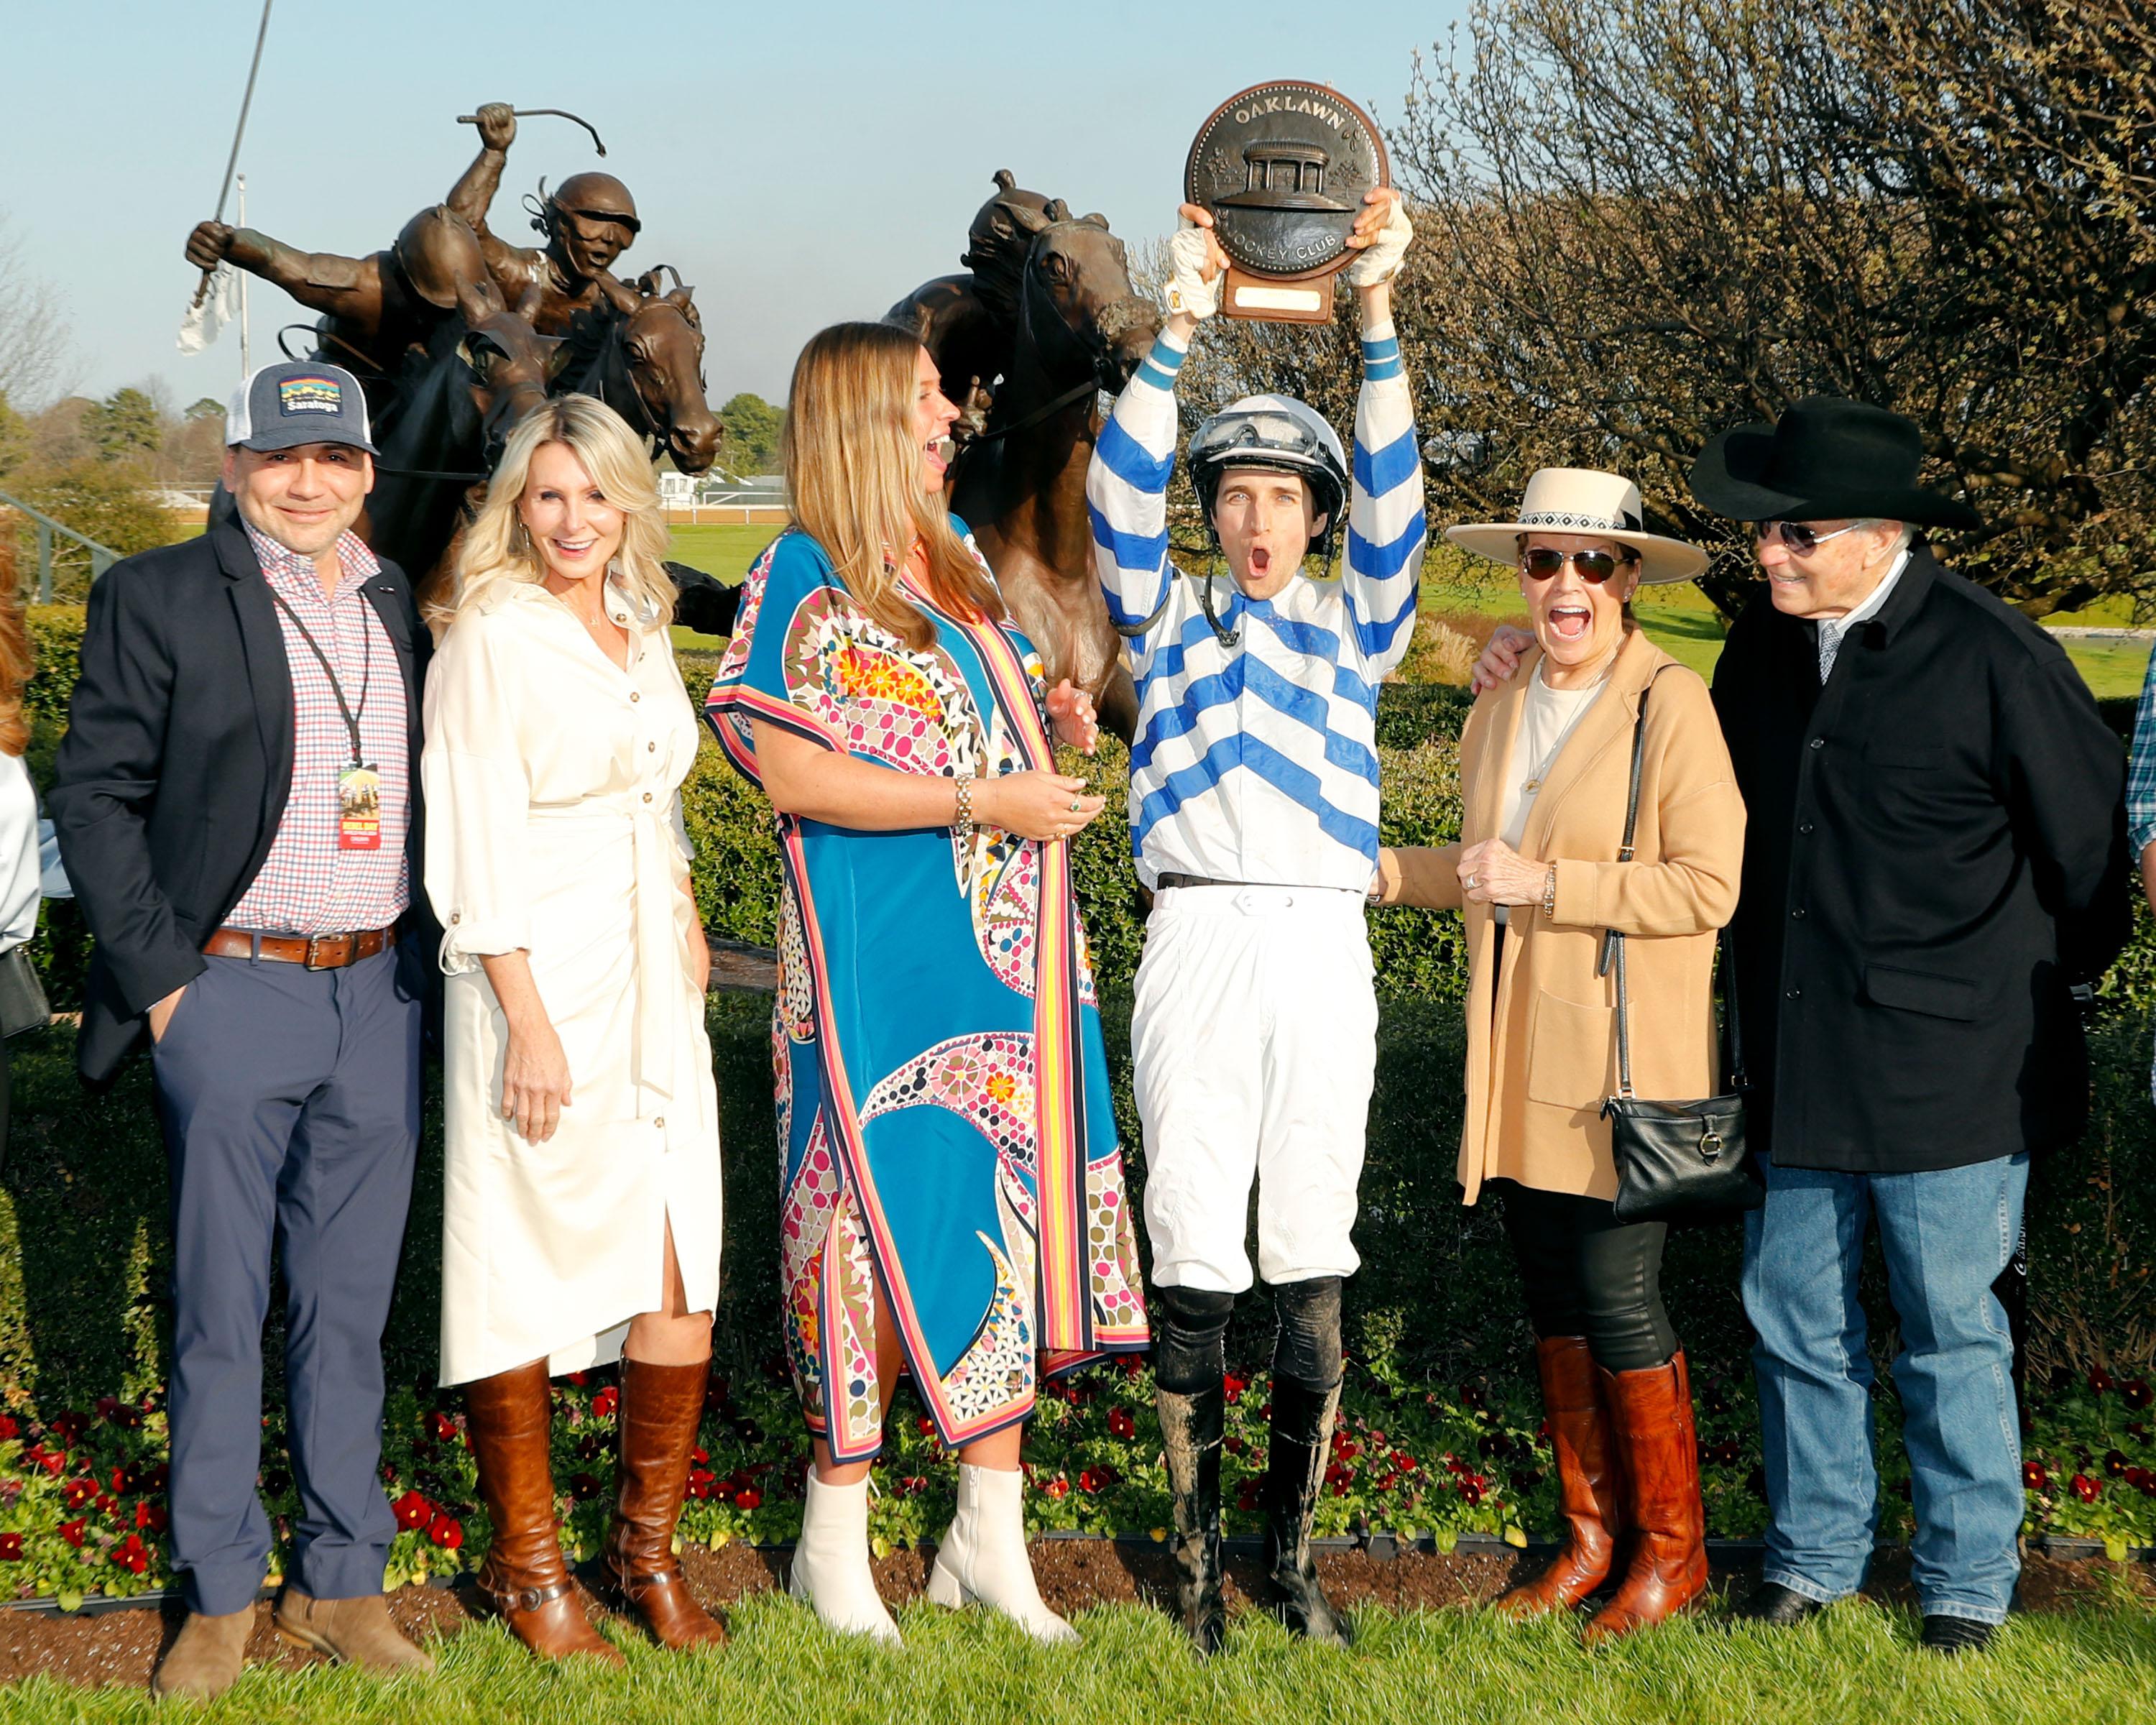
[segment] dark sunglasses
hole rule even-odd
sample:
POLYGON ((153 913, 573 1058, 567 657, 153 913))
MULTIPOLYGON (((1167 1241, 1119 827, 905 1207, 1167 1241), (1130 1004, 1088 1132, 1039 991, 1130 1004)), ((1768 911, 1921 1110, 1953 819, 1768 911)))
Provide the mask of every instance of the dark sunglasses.
POLYGON ((1756 543, 1763 547, 1778 538, 1792 554, 1800 557, 1810 556, 1822 542, 1856 530, 1856 523, 1822 534, 1804 523, 1784 520, 1774 520, 1754 523, 1753 532, 1756 543))
POLYGON ((1620 557, 1606 552, 1568 552, 1539 547, 1522 552, 1519 565, 1527 575, 1539 581, 1556 577, 1569 561, 1585 583, 1599 586, 1611 578, 1620 568, 1634 560, 1631 557, 1620 557))

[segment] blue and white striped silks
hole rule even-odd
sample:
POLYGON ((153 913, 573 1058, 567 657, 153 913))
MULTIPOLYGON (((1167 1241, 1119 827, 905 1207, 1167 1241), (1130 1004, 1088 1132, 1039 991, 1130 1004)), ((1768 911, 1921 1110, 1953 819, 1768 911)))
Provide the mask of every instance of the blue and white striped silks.
POLYGON ((1173 386, 1185 352, 1164 336, 1122 394, 1097 444, 1087 484, 1096 565, 1112 618, 1124 629, 1146 625, 1131 642, 1142 703, 1131 764, 1130 816, 1139 875, 1150 887, 1164 871, 1253 883, 1366 890, 1375 872, 1380 787, 1373 731, 1377 686, 1409 649, 1426 534, 1419 455, 1397 339, 1389 334, 1363 341, 1364 380, 1358 403, 1344 576, 1320 581, 1300 572, 1270 601, 1246 601, 1224 572, 1210 578, 1181 573, 1169 562, 1165 501, 1178 429, 1173 386), (1215 614, 1238 639, 1224 648, 1205 618, 1199 595, 1209 578, 1215 614))

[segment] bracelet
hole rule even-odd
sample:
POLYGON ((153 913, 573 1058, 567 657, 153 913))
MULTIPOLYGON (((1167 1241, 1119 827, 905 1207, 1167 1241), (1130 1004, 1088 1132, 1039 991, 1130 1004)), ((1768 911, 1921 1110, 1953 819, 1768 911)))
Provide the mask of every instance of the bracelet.
POLYGON ((969 850, 974 835, 975 822, 973 803, 973 775, 959 774, 955 777, 956 798, 955 833, 960 848, 969 850))
POLYGON ((1558 870, 1553 863, 1547 872, 1542 897, 1541 908, 1545 919, 1553 919, 1558 885, 1558 870))

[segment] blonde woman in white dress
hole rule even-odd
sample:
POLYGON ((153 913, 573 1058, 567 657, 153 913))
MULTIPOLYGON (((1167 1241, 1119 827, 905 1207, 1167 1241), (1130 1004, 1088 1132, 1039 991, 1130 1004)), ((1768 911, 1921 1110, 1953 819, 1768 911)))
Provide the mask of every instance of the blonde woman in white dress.
POLYGON ((444 929, 447 1173, 443 1252, 442 1382, 466 1385, 469 1432, 495 1537, 479 1582, 512 1630, 536 1656, 620 1658, 576 1604, 558 1538, 548 1457, 551 1376, 621 1359, 618 1503, 602 1561, 608 1581, 665 1645, 716 1645, 725 1632, 690 1594, 670 1546, 704 1401, 721 1250, 719 1115, 702 1007, 710 960, 690 891, 678 791, 698 748, 698 727, 671 652, 665 531, 648 458, 622 419, 594 398, 571 394, 531 414, 511 436, 463 551, 425 696, 426 888, 444 929))

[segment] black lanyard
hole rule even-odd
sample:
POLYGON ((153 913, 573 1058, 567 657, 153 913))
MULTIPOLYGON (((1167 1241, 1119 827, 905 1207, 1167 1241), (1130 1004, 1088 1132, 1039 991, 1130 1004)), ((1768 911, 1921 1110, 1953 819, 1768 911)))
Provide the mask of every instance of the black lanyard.
POLYGON ((362 683, 357 711, 346 701, 335 670, 314 637, 288 603, 273 587, 270 590, 273 601, 283 610, 323 669, 350 735, 353 766, 365 764, 359 716, 362 713, 371 682, 371 632, 366 627, 365 616, 362 617, 363 655, 362 683))

